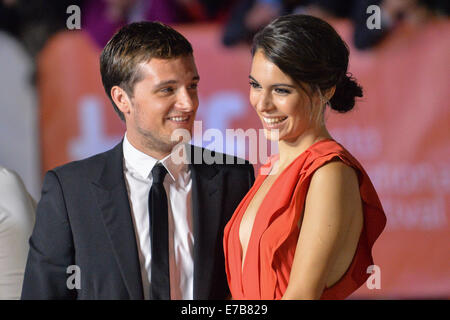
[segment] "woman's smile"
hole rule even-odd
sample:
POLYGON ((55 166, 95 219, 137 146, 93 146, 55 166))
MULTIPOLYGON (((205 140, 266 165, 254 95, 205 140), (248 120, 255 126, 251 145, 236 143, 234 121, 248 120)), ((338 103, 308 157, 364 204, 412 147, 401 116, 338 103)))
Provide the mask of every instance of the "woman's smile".
POLYGON ((261 116, 262 122, 265 129, 278 129, 280 128, 287 122, 288 116, 284 116, 270 117, 261 116))

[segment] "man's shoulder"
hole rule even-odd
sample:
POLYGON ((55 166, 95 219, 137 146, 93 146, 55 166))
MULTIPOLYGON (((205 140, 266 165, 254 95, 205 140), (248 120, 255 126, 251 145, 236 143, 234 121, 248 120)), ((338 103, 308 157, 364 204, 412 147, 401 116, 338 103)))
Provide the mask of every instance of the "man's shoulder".
POLYGON ((70 162, 56 167, 49 171, 54 173, 59 177, 64 176, 62 177, 70 176, 79 177, 87 175, 95 175, 100 173, 106 162, 110 160, 115 157, 121 157, 122 153, 122 143, 120 143, 113 148, 107 151, 96 154, 84 159, 72 161, 70 162))

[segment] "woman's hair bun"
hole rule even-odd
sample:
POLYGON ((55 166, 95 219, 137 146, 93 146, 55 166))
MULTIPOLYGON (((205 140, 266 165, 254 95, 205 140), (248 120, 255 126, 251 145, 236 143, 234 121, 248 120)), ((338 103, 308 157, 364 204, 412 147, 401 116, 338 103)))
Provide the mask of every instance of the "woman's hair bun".
POLYGON ((363 96, 362 88, 351 75, 344 75, 342 79, 337 83, 334 95, 332 97, 329 102, 331 108, 341 113, 344 113, 354 108, 355 102, 355 98, 363 96))

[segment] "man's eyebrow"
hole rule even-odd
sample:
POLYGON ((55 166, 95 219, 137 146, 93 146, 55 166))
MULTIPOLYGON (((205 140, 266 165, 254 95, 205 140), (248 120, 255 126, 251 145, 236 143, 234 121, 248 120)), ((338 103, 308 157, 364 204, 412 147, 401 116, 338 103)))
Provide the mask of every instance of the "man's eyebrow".
POLYGON ((166 80, 168 81, 164 81, 159 83, 154 86, 155 88, 159 88, 169 84, 174 84, 178 82, 175 80, 166 80))
MULTIPOLYGON (((175 80, 169 80, 161 82, 154 86, 155 89, 161 88, 161 87, 172 84, 176 84, 178 82, 175 80)), ((200 79, 200 77, 198 76, 194 76, 192 79, 192 81, 199 81, 200 79)))

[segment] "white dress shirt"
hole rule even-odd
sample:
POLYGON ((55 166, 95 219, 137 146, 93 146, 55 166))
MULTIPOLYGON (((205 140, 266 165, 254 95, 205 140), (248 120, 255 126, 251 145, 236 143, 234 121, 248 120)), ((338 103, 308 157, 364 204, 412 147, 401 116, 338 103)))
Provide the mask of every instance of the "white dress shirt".
POLYGON ((149 294, 151 279, 151 249, 149 227, 148 197, 152 182, 151 170, 158 162, 163 164, 168 172, 163 182, 168 200, 168 219, 170 282, 170 294, 172 300, 193 300, 193 249, 194 241, 191 197, 192 185, 191 173, 188 164, 175 164, 171 159, 170 155, 160 161, 136 149, 128 140, 126 134, 123 141, 124 167, 124 173, 135 231, 140 263, 141 274, 145 299, 149 299, 149 294))

